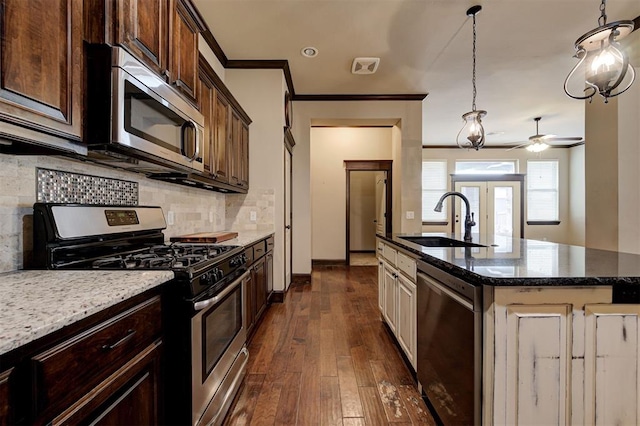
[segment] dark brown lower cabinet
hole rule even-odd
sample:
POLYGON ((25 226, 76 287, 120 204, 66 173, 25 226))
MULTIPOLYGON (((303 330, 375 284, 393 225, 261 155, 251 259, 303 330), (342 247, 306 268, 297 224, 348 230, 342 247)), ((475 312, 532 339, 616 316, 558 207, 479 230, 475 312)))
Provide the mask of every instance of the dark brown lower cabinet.
POLYGON ((0 374, 0 426, 11 424, 10 413, 9 388, 9 384, 8 380, 11 373, 12 369, 10 369, 1 373, 0 374))
POLYGON ((246 248, 252 255, 247 257, 254 260, 249 266, 251 272, 245 282, 245 319, 248 341, 252 337, 255 327, 266 309, 270 289, 269 288, 273 281, 273 261, 272 252, 264 253, 267 246, 265 240, 263 240, 246 248))
POLYGON ((256 319, 260 318, 266 308, 267 296, 267 285, 266 276, 267 278, 265 257, 261 257, 255 264, 253 268, 255 295, 255 313, 256 319))
POLYGON ((163 349, 162 304, 159 289, 154 289, 111 307, 6 354, 0 355, 0 364, 6 370, 0 373, 0 426, 7 424, 60 425, 95 424, 100 425, 155 425, 163 422, 163 365, 163 349))
POLYGON ((94 390, 53 420, 51 424, 84 424, 107 425, 153 425, 159 423, 159 404, 161 341, 157 341, 136 356, 94 390))

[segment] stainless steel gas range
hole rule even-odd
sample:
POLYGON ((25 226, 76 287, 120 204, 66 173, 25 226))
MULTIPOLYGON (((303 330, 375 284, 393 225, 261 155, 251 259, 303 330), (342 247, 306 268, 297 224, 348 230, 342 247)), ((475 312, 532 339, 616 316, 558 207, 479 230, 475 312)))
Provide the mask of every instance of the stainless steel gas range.
POLYGON ((187 424, 198 425, 221 424, 245 374, 248 352, 246 348, 246 326, 244 322, 245 279, 248 273, 243 247, 211 244, 165 243, 162 230, 167 227, 161 207, 141 207, 38 203, 34 207, 34 263, 36 267, 52 269, 125 269, 130 270, 169 269, 174 271, 175 279, 166 285, 163 294, 163 321, 165 346, 164 363, 165 415, 167 424, 187 424))

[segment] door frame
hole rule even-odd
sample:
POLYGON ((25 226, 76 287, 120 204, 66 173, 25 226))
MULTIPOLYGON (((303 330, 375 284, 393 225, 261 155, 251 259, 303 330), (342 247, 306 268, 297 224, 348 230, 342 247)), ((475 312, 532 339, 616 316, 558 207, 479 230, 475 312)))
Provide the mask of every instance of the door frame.
MULTIPOLYGON (((524 238, 524 218, 525 214, 524 205, 524 200, 525 196, 524 189, 524 182, 525 174, 502 174, 498 175, 484 174, 451 174, 451 188, 454 190, 456 182, 462 181, 463 182, 490 182, 513 181, 520 182, 520 238, 524 238)), ((451 208, 451 232, 455 233, 455 208, 451 208)))
POLYGON ((386 172, 385 209, 385 233, 389 235, 392 231, 392 170, 393 160, 344 160, 344 164, 346 173, 346 223, 345 262, 348 267, 350 263, 350 173, 353 171, 382 171, 386 172))
MULTIPOLYGON (((293 149, 296 143, 290 129, 285 127, 284 136, 284 146, 286 150, 285 155, 290 155, 289 170, 283 170, 283 175, 286 191, 286 186, 287 172, 289 176, 289 192, 288 197, 290 205, 289 206, 289 246, 290 252, 287 256, 286 241, 284 243, 284 275, 284 291, 286 292, 293 280, 293 264, 292 260, 293 256, 293 182, 293 149), (289 265, 290 279, 291 282, 287 283, 286 281, 287 269, 287 260, 289 265)), ((286 239, 287 216, 286 218, 287 205, 286 207, 287 197, 285 193, 284 202, 284 213, 283 211, 284 226, 283 233, 286 239)), ((284 157, 282 162, 285 163, 284 157)))

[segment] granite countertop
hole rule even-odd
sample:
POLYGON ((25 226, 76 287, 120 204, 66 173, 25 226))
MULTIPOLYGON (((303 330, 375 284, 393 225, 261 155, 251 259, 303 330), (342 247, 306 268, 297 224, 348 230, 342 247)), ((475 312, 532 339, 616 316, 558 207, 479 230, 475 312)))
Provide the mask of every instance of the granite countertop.
POLYGON ((0 355, 19 347, 143 292, 173 279, 174 275, 172 271, 71 271, 29 270, 0 274, 0 355))
POLYGON ((274 231, 235 231, 239 233, 236 238, 228 240, 223 242, 216 243, 222 245, 238 245, 245 246, 250 245, 255 242, 268 237, 274 234, 274 231))
POLYGON ((378 235, 382 239, 397 245, 428 263, 472 283, 495 286, 555 286, 640 284, 640 255, 602 250, 542 241, 473 234, 472 242, 486 247, 423 247, 402 238, 404 236, 438 236, 461 240, 452 234, 444 233, 400 234, 378 235))

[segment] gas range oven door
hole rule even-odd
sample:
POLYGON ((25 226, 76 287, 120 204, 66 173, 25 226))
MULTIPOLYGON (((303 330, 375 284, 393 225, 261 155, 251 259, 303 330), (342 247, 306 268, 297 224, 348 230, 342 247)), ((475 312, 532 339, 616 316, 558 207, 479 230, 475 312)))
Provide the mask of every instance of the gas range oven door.
POLYGON ((251 271, 247 271, 212 298, 194 303, 195 314, 191 321, 192 357, 192 425, 221 424, 244 376, 249 355, 246 346, 246 327, 244 323, 244 281, 251 271))

